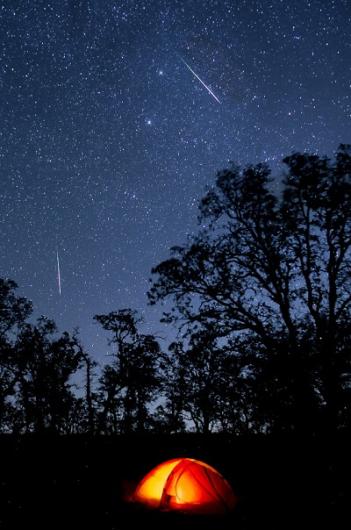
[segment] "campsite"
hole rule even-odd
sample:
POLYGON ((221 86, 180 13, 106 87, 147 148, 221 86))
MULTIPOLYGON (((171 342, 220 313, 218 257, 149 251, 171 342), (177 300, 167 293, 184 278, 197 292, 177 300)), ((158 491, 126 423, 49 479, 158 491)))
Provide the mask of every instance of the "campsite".
POLYGON ((342 528, 341 522, 349 511, 350 477, 349 449, 350 441, 345 438, 331 440, 232 438, 220 435, 202 436, 188 434, 168 436, 96 437, 44 437, 40 440, 28 436, 15 440, 3 436, 1 440, 2 464, 0 501, 1 505, 0 528, 98 528, 102 530, 123 530, 128 528, 183 529, 233 530, 299 527, 308 524, 314 529, 327 522, 331 528, 342 528), (225 515, 206 516, 148 510, 125 501, 142 477, 155 465, 176 455, 196 457, 216 467, 228 480, 239 499, 235 510, 225 515))
POLYGON ((0 5, 0 530, 321 530, 349 530, 351 514, 351 0, 1 0, 0 5))

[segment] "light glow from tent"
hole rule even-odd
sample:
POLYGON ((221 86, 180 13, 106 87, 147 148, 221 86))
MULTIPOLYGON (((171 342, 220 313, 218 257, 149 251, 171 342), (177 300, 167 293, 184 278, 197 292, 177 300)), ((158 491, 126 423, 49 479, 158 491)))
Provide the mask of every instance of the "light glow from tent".
POLYGON ((200 461, 188 458, 180 458, 167 461, 155 467, 141 480, 134 493, 133 500, 150 508, 157 508, 163 510, 173 510, 196 513, 225 513, 233 509, 237 500, 229 483, 212 467, 200 461))

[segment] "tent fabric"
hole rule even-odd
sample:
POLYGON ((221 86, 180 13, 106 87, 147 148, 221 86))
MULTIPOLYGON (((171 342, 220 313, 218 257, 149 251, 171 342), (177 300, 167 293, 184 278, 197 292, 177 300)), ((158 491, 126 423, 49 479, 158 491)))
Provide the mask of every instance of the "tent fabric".
POLYGON ((167 461, 158 465, 145 476, 138 485, 134 494, 134 501, 141 503, 151 508, 157 508, 163 510, 173 510, 196 513, 225 513, 234 508, 237 499, 230 485, 217 470, 203 462, 188 458, 180 458, 167 461))

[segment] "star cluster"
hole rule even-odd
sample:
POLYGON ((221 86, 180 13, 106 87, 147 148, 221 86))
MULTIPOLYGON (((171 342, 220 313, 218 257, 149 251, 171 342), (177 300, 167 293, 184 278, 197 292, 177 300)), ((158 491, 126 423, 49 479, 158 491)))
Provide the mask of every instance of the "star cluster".
POLYGON ((167 256, 169 247, 183 242, 196 228, 197 203, 217 171, 232 160, 241 164, 266 160, 278 171, 280 158, 301 149, 330 155, 340 142, 350 141, 351 109, 351 3, 347 0, 206 0, 86 0, 18 1, 0 1, 0 160, 1 182, 0 209, 0 276, 13 278, 21 286, 21 293, 33 300, 38 312, 54 318, 62 330, 79 326, 84 344, 100 361, 104 356, 105 343, 91 317, 96 314, 127 306, 144 311, 148 330, 158 332, 159 309, 147 309, 146 294, 151 267, 167 256), (219 98, 219 104, 184 65, 184 59, 219 98), (61 257, 62 297, 58 293, 56 277, 56 250, 61 257))

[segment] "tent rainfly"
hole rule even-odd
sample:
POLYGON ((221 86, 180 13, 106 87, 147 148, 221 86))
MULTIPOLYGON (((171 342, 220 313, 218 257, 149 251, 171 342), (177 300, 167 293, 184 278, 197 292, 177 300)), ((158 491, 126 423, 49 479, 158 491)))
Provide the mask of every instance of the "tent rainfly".
POLYGON ((141 480, 136 489, 133 496, 134 501, 145 505, 150 508, 154 508, 169 511, 180 511, 188 513, 209 514, 222 514, 232 510, 236 506, 237 499, 231 487, 218 471, 204 462, 188 458, 180 458, 170 460, 160 464, 153 469, 141 480))

